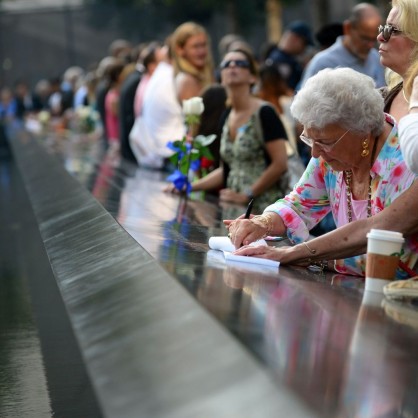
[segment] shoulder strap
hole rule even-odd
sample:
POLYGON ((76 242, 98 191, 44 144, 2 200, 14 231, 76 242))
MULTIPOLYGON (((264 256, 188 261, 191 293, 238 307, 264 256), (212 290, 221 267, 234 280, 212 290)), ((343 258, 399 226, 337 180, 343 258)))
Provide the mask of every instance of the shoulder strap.
MULTIPOLYGON (((264 147, 265 147, 265 143, 263 139, 264 137, 261 119, 261 109, 266 106, 272 108, 276 113, 276 109, 271 104, 267 102, 263 102, 263 103, 259 108, 256 114, 255 121, 255 128, 257 135, 263 146, 264 147)), ((286 151, 288 157, 298 154, 292 145, 289 138, 287 139, 289 140, 285 141, 286 151)), ((278 116, 282 123, 287 133, 287 128, 284 122, 280 116, 279 114, 278 116)))
POLYGON ((260 106, 255 115, 254 121, 254 127, 256 132, 257 140, 261 143, 264 148, 265 146, 263 138, 264 137, 262 128, 261 123, 261 119, 260 114, 261 108, 265 105, 263 104, 264 105, 260 106))
POLYGON ((268 106, 274 109, 274 108, 270 103, 263 101, 263 103, 258 109, 255 115, 255 122, 254 127, 257 135, 257 139, 259 140, 263 147, 265 147, 264 137, 264 133, 261 120, 261 109, 264 107, 268 106))

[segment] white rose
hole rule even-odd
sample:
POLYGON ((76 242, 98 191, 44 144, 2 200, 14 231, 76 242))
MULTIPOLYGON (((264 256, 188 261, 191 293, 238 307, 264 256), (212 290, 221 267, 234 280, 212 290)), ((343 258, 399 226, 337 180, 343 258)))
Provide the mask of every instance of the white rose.
POLYGON ((49 121, 50 117, 50 113, 47 111, 40 111, 38 115, 38 119, 41 123, 45 124, 49 121))
POLYGON ((77 116, 82 119, 86 119, 89 117, 90 113, 90 108, 87 106, 81 106, 77 108, 76 111, 77 116))
POLYGON ((203 113, 204 109, 203 99, 200 97, 194 97, 183 101, 183 113, 186 115, 200 115, 203 113))

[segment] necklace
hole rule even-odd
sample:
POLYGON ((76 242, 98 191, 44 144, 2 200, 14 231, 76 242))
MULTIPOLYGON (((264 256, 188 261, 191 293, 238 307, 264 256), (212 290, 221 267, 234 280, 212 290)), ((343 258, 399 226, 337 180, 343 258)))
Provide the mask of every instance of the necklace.
POLYGON ((409 105, 409 101, 406 97, 405 92, 403 87, 402 89, 402 93, 405 100, 409 105))
MULTIPOLYGON (((352 195, 351 191, 352 179, 352 172, 351 170, 348 170, 344 171, 345 175, 346 187, 347 209, 348 219, 350 224, 352 221, 352 195)), ((367 208, 367 218, 371 217, 372 213, 371 212, 371 177, 369 174, 369 187, 368 191, 367 208)))

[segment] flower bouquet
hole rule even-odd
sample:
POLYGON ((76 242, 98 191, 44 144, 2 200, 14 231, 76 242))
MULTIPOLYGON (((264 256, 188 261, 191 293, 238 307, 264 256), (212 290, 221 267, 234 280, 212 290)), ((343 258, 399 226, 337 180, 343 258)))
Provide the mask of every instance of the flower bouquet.
POLYGON ((174 153, 169 159, 176 169, 166 180, 172 182, 176 189, 182 192, 186 192, 187 196, 191 191, 191 182, 199 171, 201 166, 201 158, 204 157, 212 161, 214 158, 208 147, 216 138, 216 134, 207 136, 201 135, 195 135, 200 122, 201 115, 204 110, 204 105, 201 97, 194 97, 190 99, 183 101, 183 112, 185 119, 186 128, 186 133, 181 140, 170 141, 167 145, 174 153))
POLYGON ((89 106, 80 106, 75 110, 74 115, 74 122, 75 130, 81 133, 89 134, 95 131, 97 127, 99 120, 99 116, 98 112, 89 106))

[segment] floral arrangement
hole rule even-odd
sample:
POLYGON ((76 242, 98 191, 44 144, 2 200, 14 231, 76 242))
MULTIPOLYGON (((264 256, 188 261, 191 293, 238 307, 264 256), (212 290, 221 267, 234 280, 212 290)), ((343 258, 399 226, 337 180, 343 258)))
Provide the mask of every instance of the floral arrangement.
POLYGON ((201 166, 201 162, 202 156, 212 161, 214 158, 208 147, 215 139, 217 135, 208 135, 210 136, 199 135, 195 136, 195 133, 200 123, 201 115, 204 110, 204 105, 201 97, 194 97, 190 99, 183 101, 183 112, 185 119, 186 128, 186 133, 181 140, 169 141, 167 146, 175 153, 168 159, 177 169, 166 179, 174 184, 175 188, 181 192, 186 192, 187 196, 191 191, 191 182, 198 172, 201 166))
POLYGON ((88 106, 81 106, 76 109, 74 115, 74 127, 78 132, 83 133, 91 133, 95 131, 99 120, 99 116, 98 112, 93 109, 92 107, 88 106))
POLYGON ((45 128, 48 124, 51 118, 51 116, 50 112, 46 110, 43 110, 38 113, 38 120, 42 127, 45 128))

